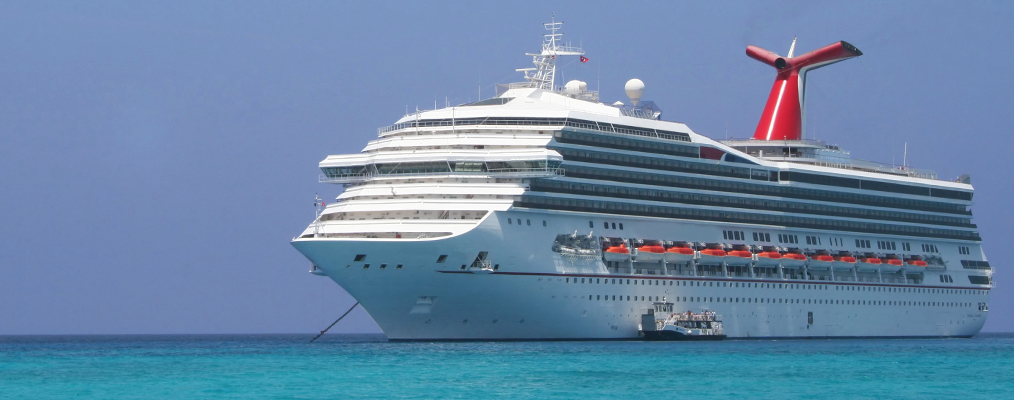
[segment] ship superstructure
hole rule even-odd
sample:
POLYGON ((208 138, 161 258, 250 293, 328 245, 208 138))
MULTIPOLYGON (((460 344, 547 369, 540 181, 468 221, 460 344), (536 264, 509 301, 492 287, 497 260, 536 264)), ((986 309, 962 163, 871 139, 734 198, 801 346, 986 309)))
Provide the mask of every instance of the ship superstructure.
MULTIPOLYGON (((801 116, 803 84, 794 87, 801 95, 766 111, 754 139, 718 141, 696 134, 683 123, 664 121, 656 104, 640 100, 645 86, 634 79, 626 87, 634 105, 606 104, 580 80, 555 87, 555 64, 559 56, 583 56, 583 50, 563 44, 557 22, 548 25, 541 53, 531 54, 536 68, 525 69, 526 82, 502 86, 495 97, 454 107, 410 113, 384 129, 360 153, 330 156, 321 162, 321 182, 345 185, 345 190, 291 243, 313 263, 313 272, 330 277, 358 300, 391 340, 636 339, 642 310, 656 302, 671 302, 681 309, 709 310, 722 315, 727 337, 967 337, 979 332, 986 318, 992 273, 970 213, 973 189, 968 181, 940 181, 932 172, 853 159, 845 150, 786 131, 774 122, 794 102, 801 116), (769 129, 759 138, 766 117, 769 129)), ((824 48, 800 57, 765 55, 778 70, 833 62, 824 48)), ((840 41, 832 58, 861 55, 855 47, 840 41)), ((801 77, 779 71, 781 81, 801 77)))

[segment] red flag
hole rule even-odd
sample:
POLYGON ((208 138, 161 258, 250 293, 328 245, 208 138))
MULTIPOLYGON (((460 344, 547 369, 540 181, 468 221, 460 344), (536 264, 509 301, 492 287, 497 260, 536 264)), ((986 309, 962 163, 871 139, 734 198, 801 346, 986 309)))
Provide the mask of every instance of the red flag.
POLYGON ((585 63, 590 60, 587 57, 581 56, 580 57, 580 62, 585 63))

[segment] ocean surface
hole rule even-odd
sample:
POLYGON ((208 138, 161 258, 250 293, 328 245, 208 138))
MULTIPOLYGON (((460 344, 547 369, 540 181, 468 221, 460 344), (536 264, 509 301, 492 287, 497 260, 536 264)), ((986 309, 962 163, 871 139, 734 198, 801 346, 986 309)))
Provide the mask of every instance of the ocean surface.
POLYGON ((418 399, 438 398, 583 399, 739 399, 743 398, 870 399, 1014 399, 1014 334, 985 334, 969 339, 885 340, 803 340, 698 342, 543 342, 389 343, 380 335, 326 335, 313 344, 309 342, 313 335, 246 335, 0 336, 0 399, 201 399, 206 398, 339 399, 343 398, 418 399))

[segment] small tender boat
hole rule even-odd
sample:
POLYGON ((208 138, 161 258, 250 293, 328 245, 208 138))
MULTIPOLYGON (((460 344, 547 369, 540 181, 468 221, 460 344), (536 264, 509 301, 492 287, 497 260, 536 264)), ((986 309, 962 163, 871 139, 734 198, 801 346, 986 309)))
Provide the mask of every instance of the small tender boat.
POLYGON ((611 246, 607 248, 603 253, 603 258, 607 261, 612 261, 616 262, 621 261, 628 261, 630 258, 630 252, 625 243, 621 243, 617 246, 611 246))
POLYGON ((641 326, 639 330, 640 335, 646 340, 671 340, 675 341, 688 340, 721 340, 726 338, 719 316, 712 311, 704 311, 700 313, 687 312, 673 313, 673 303, 661 302, 655 302, 641 318, 641 326))
POLYGON ((664 257, 667 263, 686 263, 692 261, 695 255, 695 251, 684 243, 678 244, 666 249, 664 257))

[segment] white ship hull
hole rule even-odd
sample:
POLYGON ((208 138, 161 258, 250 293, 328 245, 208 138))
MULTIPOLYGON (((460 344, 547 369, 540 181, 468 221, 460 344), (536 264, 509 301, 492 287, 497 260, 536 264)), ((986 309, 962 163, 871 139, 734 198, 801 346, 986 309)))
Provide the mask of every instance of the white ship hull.
MULTIPOLYGON (((980 331, 988 313, 979 309, 989 296, 986 288, 961 283, 946 285, 816 280, 770 279, 730 276, 696 276, 671 270, 634 270, 635 274, 612 272, 600 258, 572 257, 553 252, 550 245, 560 232, 588 231, 589 216, 568 212, 510 211, 491 213, 475 228, 462 234, 438 239, 350 239, 306 238, 293 240, 293 245, 360 302, 391 340, 536 340, 637 339, 640 314, 656 300, 673 301, 678 309, 713 310, 724 317, 726 334, 731 338, 880 337, 970 337, 980 331), (467 267, 481 250, 489 253, 487 260, 498 267, 494 273, 475 273, 467 267), (507 217, 547 221, 546 225, 505 225, 507 217), (353 261, 357 255, 366 255, 360 262, 353 261), (447 256, 443 263, 436 263, 442 254, 447 256)), ((721 224, 612 216, 593 216, 596 222, 606 219, 627 224, 623 237, 683 240, 707 236, 721 237, 721 224)), ((924 282, 937 282, 928 271, 924 282)))
MULTIPOLYGON (((315 220, 292 244, 313 262, 312 273, 327 275, 357 299, 392 340, 467 340, 636 339, 641 314, 656 301, 665 301, 684 311, 713 311, 721 315, 730 338, 817 337, 969 337, 979 332, 986 318, 992 273, 970 213, 973 190, 968 177, 942 181, 931 171, 855 159, 839 146, 802 138, 802 127, 762 122, 753 139, 717 141, 694 132, 683 123, 662 120, 656 103, 643 99, 644 82, 633 78, 623 86, 633 105, 605 101, 578 79, 556 87, 556 58, 571 56, 587 62, 582 49, 562 44, 559 22, 550 22, 539 53, 530 53, 535 68, 523 69, 526 81, 497 86, 497 96, 475 102, 408 114, 386 127, 358 153, 331 155, 319 162, 321 182, 343 185, 344 191, 326 206, 318 200, 315 220), (829 261, 829 254, 848 254, 925 263, 925 269, 829 261), (682 245, 699 251, 687 255, 638 252, 647 244, 653 251, 682 245), (759 260, 760 253, 782 256, 780 260, 759 260)), ((824 59, 799 71, 862 55, 852 44, 840 42, 799 57, 824 59)), ((770 109, 794 115, 802 105, 792 88, 785 95, 794 98, 770 109)), ((786 60, 750 46, 747 54, 774 65, 786 60)))

